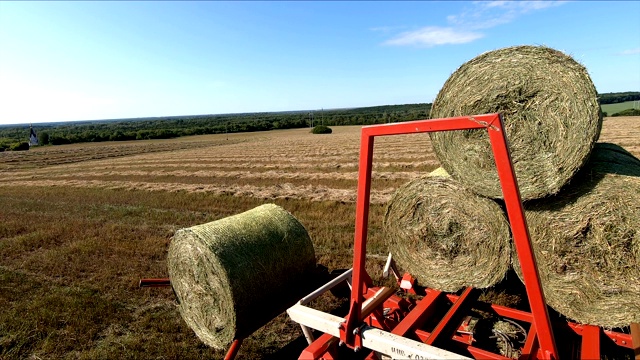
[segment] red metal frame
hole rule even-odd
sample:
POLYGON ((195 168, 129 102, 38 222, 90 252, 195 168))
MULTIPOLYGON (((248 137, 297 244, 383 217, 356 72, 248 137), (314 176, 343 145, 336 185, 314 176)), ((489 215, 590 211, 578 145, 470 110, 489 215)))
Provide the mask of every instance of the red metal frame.
POLYGON ((139 287, 141 288, 148 287, 170 287, 171 283, 169 278, 152 278, 150 279, 140 279, 139 283, 139 287))
POLYGON ((224 358, 224 360, 231 360, 235 359, 236 356, 240 349, 243 339, 237 339, 233 341, 224 358))
MULTIPOLYGON (((386 318, 378 311, 363 311, 362 304, 378 289, 371 286, 371 280, 365 270, 366 250, 374 137, 381 136, 459 130, 484 129, 488 132, 510 224, 517 255, 522 268, 525 287, 531 311, 527 312, 493 304, 477 303, 473 307, 491 312, 500 317, 530 324, 522 347, 520 359, 557 359, 559 356, 532 246, 502 119, 498 113, 442 119, 422 120, 401 123, 367 126, 362 128, 356 213, 352 283, 349 312, 340 327, 340 342, 357 350, 362 342, 358 329, 364 323, 384 329, 389 328, 392 334, 416 338, 428 344, 452 341, 454 345, 462 347, 475 358, 504 359, 506 357, 473 346, 473 334, 465 331, 457 322, 471 299, 472 288, 468 288, 459 296, 452 294, 445 294, 437 290, 414 287, 412 281, 410 290, 403 288, 405 293, 423 295, 423 299, 408 301, 396 295, 390 296, 382 305, 387 312, 386 318), (439 320, 431 332, 419 328, 428 319, 439 320), (448 310, 442 310, 443 300, 450 302, 448 310), (437 318, 441 312, 446 312, 443 318, 437 318)), ((599 328, 595 326, 567 322, 553 324, 569 338, 577 335, 581 340, 579 351, 582 358, 600 357, 601 339, 608 338, 617 345, 635 350, 640 344, 632 345, 632 335, 599 328)), ((640 328, 636 323, 635 337, 640 338, 640 328)), ((311 358, 318 359, 324 355, 316 351, 311 358)), ((371 353, 366 359, 375 359, 375 355, 371 353)), ((316 350, 321 348, 321 344, 312 345, 316 350)), ((412 278, 408 273, 403 278, 412 278)))
POLYGON ((533 322, 537 329, 536 334, 544 358, 558 358, 558 352, 554 339, 535 259, 530 240, 518 187, 512 163, 507 139, 503 130, 503 123, 500 114, 485 114, 487 115, 467 116, 443 119, 434 119, 362 127, 361 139, 355 232, 353 270, 353 282, 349 312, 340 332, 340 339, 349 346, 355 346, 359 335, 353 331, 364 321, 361 311, 365 286, 363 279, 365 272, 365 261, 370 195, 374 137, 381 136, 421 133, 440 131, 484 129, 488 132, 505 201, 518 257, 522 266, 527 295, 532 312, 533 322))

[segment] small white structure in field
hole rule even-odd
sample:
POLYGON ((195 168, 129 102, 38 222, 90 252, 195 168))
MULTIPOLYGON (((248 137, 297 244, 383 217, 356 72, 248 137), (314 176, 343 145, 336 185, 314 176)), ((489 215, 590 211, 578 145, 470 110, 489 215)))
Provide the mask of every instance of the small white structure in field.
POLYGON ((39 145, 38 143, 38 139, 34 129, 33 128, 31 124, 30 127, 30 133, 29 142, 29 146, 35 146, 39 145))

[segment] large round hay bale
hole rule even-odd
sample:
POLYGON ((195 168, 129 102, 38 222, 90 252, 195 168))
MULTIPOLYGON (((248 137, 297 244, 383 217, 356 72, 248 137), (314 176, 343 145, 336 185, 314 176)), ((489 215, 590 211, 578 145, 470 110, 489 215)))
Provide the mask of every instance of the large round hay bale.
MULTIPOLYGON (((440 118, 491 113, 502 113, 511 154, 523 200, 540 198, 557 192, 579 169, 586 161, 594 143, 599 137, 602 121, 596 90, 585 68, 570 57, 551 48, 539 46, 515 46, 485 53, 465 63, 450 76, 437 96, 431 110, 430 118, 440 118)), ((430 133, 436 155, 444 168, 456 179, 477 193, 492 198, 503 198, 486 129, 467 131, 455 131, 430 133)))
MULTIPOLYGON (((634 322, 640 322, 640 161, 618 146, 611 144, 596 144, 590 160, 574 179, 554 197, 525 203, 525 209, 533 246, 547 303, 563 315, 578 322, 608 327, 622 327, 634 322)), ((522 279, 519 262, 514 254, 513 266, 522 279)))
POLYGON ((388 203, 383 225, 385 240, 389 250, 400 267, 417 278, 421 285, 444 291, 452 292, 467 286, 482 288, 490 287, 502 280, 510 266, 510 236, 508 223, 499 205, 492 200, 475 194, 465 188, 453 179, 437 171, 434 175, 416 179, 399 188, 388 203))
POLYGON ((226 349, 235 338, 245 338, 305 295, 304 279, 315 267, 315 256, 312 243, 303 225, 287 211, 273 204, 267 204, 231 217, 177 231, 169 247, 168 265, 171 282, 179 301, 180 313, 187 324, 205 344, 218 349, 226 349))

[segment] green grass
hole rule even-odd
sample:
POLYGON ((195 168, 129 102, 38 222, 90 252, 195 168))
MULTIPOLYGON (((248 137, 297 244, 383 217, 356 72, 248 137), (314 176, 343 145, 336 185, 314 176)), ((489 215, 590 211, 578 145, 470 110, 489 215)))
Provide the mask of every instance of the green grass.
MULTIPOLYGON (((628 109, 633 109, 634 107, 634 101, 629 101, 625 102, 612 104, 605 104, 601 105, 602 109, 602 111, 607 113, 609 117, 610 116, 621 111, 628 109)), ((637 104, 640 102, 636 101, 635 102, 636 109, 639 105, 637 104)))
MULTIPOLYGON (((29 187, 0 187, 0 309, 0 359, 48 358, 77 359, 127 358, 132 359, 162 358, 181 359, 223 358, 224 354, 204 346, 179 316, 171 289, 138 289, 139 278, 167 277, 166 260, 167 247, 175 230, 236 214, 265 203, 260 199, 179 192, 174 193, 96 189, 29 187)), ((313 202, 289 199, 273 201, 292 213, 304 224, 313 240, 318 262, 332 269, 351 267, 355 209, 354 203, 328 202, 313 202)), ((291 343, 302 335, 299 327, 282 314, 245 341, 237 359, 296 358, 286 352, 299 353, 303 348, 291 349, 291 343)), ((370 253, 384 253, 379 231, 384 207, 372 205, 369 244, 370 253)), ((369 260, 370 271, 377 276, 383 265, 369 260)), ((328 300, 318 306, 328 312, 335 304, 335 300, 328 300)))

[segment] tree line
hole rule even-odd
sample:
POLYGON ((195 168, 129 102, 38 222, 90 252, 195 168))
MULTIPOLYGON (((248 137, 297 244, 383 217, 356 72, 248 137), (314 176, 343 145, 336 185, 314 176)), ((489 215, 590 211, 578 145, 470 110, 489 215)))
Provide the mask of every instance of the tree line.
POLYGON ((629 101, 633 101, 640 100, 640 92, 620 92, 618 93, 607 93, 599 94, 598 97, 600 104, 611 104, 624 102, 629 101))
MULTIPOLYGON (((367 125, 425 119, 429 118, 431 103, 391 105, 343 109, 258 113, 178 116, 74 122, 37 124, 34 128, 38 135, 39 145, 55 145, 88 142, 164 139, 194 135, 263 131, 282 129, 310 127, 317 125, 335 126, 346 125, 367 125)), ((0 126, 0 151, 28 149, 29 126, 24 125, 0 126)), ((640 92, 599 93, 598 98, 601 104, 606 104, 640 100, 640 92)))
MULTIPOLYGON (((283 129, 311 127, 315 125, 337 126, 342 125, 364 125, 424 119, 428 118, 432 104, 417 104, 393 105, 345 109, 336 109, 308 111, 208 115, 179 116, 76 122, 37 124, 34 128, 38 136, 39 145, 55 145, 88 142, 164 139, 195 135, 263 131, 283 129)), ((24 149, 29 135, 29 127, 25 125, 17 126, 0 126, 0 151, 24 149)))

